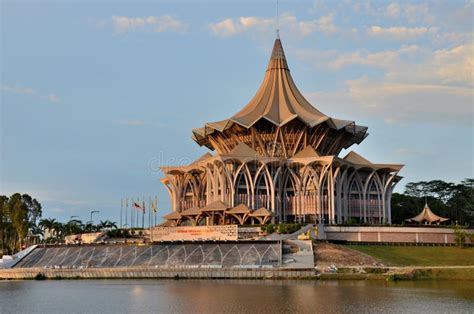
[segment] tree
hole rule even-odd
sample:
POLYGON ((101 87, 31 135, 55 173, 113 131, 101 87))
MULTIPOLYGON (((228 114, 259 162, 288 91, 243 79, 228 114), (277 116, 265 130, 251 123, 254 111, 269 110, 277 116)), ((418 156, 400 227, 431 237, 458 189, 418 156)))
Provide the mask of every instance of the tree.
POLYGON ((54 235, 54 229, 56 221, 56 219, 52 218, 49 219, 47 218, 40 220, 39 225, 43 232, 45 236, 47 230, 50 235, 54 235))
POLYGON ((6 205, 8 202, 8 197, 4 196, 5 195, 0 195, 0 256, 2 256, 4 251, 4 236, 6 224, 6 205))
POLYGON ((22 246, 23 242, 27 235, 28 227, 28 209, 25 203, 23 202, 22 197, 18 192, 10 197, 8 204, 8 209, 11 222, 16 235, 15 241, 13 245, 15 250, 19 250, 22 246))
POLYGON ((403 223, 405 219, 413 217, 420 212, 423 207, 426 198, 432 211, 441 216, 449 218, 452 223, 458 223, 462 225, 474 225, 474 179, 466 178, 458 184, 436 180, 429 181, 411 182, 406 185, 404 194, 393 193, 392 198, 392 223, 403 223))
POLYGON ((81 220, 71 219, 73 220, 68 221, 64 226, 66 234, 67 235, 69 235, 81 233, 83 232, 83 225, 81 220))

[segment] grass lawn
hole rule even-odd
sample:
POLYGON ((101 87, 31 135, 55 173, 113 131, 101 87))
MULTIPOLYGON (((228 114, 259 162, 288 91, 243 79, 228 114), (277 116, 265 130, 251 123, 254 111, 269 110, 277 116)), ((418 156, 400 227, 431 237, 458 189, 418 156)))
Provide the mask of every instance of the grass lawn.
POLYGON ((440 246, 434 247, 408 246, 393 246, 359 245, 347 245, 346 247, 369 255, 381 260, 389 265, 400 266, 474 266, 474 248, 470 248, 444 247, 440 246))

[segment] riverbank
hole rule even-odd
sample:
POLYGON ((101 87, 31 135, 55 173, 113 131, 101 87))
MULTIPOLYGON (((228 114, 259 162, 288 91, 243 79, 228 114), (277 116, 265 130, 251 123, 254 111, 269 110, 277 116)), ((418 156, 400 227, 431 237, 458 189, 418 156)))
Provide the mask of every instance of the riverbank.
POLYGON ((150 267, 91 268, 87 269, 45 269, 41 268, 5 269, 0 269, 0 280, 47 279, 57 280, 62 279, 285 279, 334 280, 385 280, 389 281, 408 280, 453 280, 474 281, 474 266, 412 267, 381 267, 357 266, 339 268, 330 272, 324 269, 211 269, 177 268, 161 269, 150 267))

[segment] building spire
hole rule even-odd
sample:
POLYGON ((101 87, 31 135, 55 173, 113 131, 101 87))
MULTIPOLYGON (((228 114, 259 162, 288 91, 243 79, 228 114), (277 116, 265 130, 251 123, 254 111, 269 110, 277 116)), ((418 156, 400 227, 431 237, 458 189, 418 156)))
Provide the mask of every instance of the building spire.
POLYGON ((275 40, 272 52, 269 63, 267 69, 267 71, 273 69, 280 69, 289 70, 285 55, 280 38, 279 37, 275 39, 275 40))
POLYGON ((280 39, 279 28, 279 0, 276 0, 276 29, 277 39, 280 39))

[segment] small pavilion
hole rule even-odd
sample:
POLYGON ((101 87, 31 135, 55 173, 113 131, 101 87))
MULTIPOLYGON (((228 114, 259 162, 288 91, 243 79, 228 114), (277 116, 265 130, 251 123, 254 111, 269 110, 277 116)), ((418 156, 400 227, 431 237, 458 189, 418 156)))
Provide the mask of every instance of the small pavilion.
POLYGON ((233 217, 238 221, 240 225, 243 225, 251 213, 250 209, 244 204, 240 204, 226 212, 226 215, 233 217))
POLYGON ((425 203, 425 205, 421 213, 414 217, 409 219, 406 219, 407 222, 415 222, 421 224, 427 224, 431 225, 433 223, 439 224, 448 220, 450 219, 448 218, 444 218, 437 215, 432 212, 427 203, 425 203))
POLYGON ((265 224, 269 221, 272 216, 272 213, 265 208, 263 207, 260 208, 252 212, 249 216, 257 219, 260 224, 265 224))
POLYGON ((199 207, 195 206, 196 207, 192 207, 180 213, 183 218, 185 218, 192 222, 190 223, 193 225, 198 225, 201 219, 202 217, 203 219, 203 213, 201 209, 199 207))

